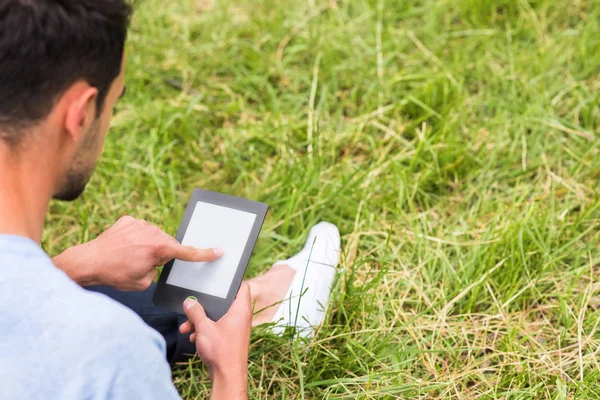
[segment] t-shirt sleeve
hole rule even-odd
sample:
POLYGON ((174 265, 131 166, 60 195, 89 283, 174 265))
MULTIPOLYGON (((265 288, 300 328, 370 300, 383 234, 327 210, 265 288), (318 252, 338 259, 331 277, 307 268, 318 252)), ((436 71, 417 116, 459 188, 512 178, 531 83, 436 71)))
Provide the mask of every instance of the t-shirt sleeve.
POLYGON ((137 331, 137 337, 133 336, 124 339, 119 345, 121 353, 118 357, 119 361, 110 389, 108 398, 116 400, 145 399, 158 399, 162 400, 181 399, 172 382, 171 371, 165 357, 164 341, 158 333, 147 328, 141 332, 137 331))

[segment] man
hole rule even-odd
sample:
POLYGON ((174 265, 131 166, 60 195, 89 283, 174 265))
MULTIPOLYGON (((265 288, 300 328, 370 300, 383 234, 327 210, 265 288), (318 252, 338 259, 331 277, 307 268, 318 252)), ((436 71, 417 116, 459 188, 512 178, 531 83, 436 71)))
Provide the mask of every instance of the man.
POLYGON ((332 224, 320 223, 311 230, 306 247, 291 259, 277 263, 266 273, 243 284, 228 314, 216 323, 208 319, 199 303, 188 299, 183 305, 189 321, 178 321, 178 316, 155 308, 150 301, 157 267, 174 258, 189 261, 213 261, 223 253, 217 249, 198 249, 182 245, 153 225, 125 216, 95 240, 66 250, 52 260, 40 247, 44 218, 51 198, 73 200, 83 192, 101 152, 114 105, 124 92, 125 42, 131 9, 123 0, 1 0, 0 5, 0 370, 2 399, 136 399, 178 399, 164 351, 171 360, 185 356, 189 342, 210 371, 214 399, 246 398, 248 348, 251 326, 273 321, 275 333, 294 325, 307 336, 323 319, 338 260, 339 233, 332 224))

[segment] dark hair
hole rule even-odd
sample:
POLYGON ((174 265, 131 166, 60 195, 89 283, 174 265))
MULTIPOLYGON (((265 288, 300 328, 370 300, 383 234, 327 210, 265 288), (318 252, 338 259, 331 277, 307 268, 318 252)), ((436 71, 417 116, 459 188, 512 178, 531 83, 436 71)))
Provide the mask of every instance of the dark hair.
POLYGON ((0 138, 10 144, 17 144, 22 138, 22 130, 34 125, 48 116, 59 96, 78 80, 82 79, 98 89, 97 116, 101 113, 106 95, 113 81, 120 73, 123 51, 132 10, 126 0, 0 0, 0 138))

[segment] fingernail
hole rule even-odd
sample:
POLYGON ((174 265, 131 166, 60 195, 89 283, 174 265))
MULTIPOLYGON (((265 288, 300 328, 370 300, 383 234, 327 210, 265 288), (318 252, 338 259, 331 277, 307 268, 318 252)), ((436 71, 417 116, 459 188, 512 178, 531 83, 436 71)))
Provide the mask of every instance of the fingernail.
POLYGON ((195 298, 186 298, 186 299, 183 304, 183 306, 186 311, 195 306, 197 302, 195 298))
POLYGON ((220 248, 213 248, 213 251, 216 256, 220 257, 224 255, 224 250, 220 248))

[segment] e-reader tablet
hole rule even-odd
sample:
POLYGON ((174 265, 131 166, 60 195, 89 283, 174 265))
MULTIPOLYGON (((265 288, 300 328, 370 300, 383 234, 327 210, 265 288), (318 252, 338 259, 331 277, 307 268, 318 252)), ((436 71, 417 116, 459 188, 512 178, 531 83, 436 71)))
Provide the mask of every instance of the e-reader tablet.
POLYGON ((177 313, 184 314, 183 303, 186 298, 192 296, 202 305, 208 317, 215 321, 221 318, 229 309, 237 294, 269 206, 263 203, 201 189, 195 189, 188 204, 176 237, 181 244, 202 248, 220 248, 224 250, 224 256, 212 262, 185 262, 178 260, 172 260, 165 265, 154 293, 153 302, 158 306, 177 313))

